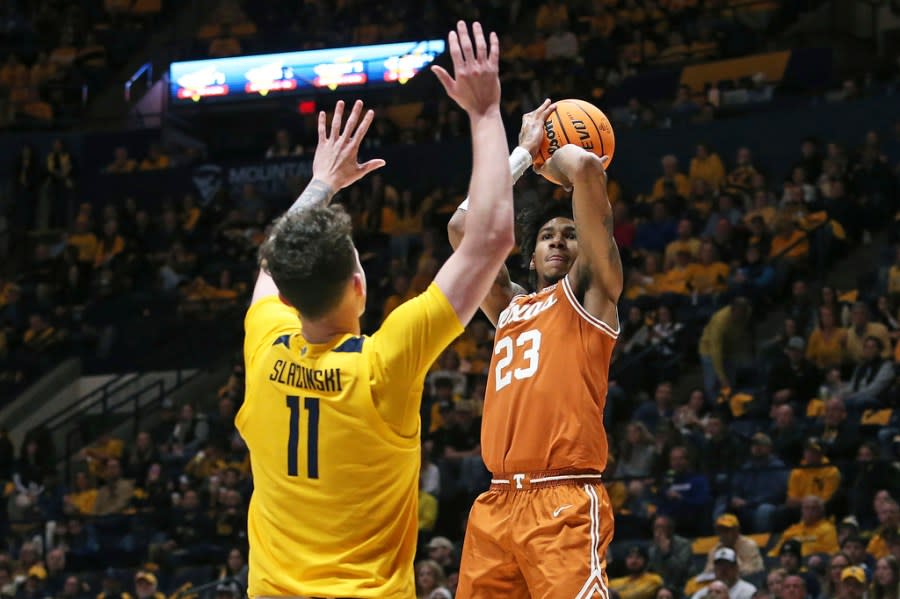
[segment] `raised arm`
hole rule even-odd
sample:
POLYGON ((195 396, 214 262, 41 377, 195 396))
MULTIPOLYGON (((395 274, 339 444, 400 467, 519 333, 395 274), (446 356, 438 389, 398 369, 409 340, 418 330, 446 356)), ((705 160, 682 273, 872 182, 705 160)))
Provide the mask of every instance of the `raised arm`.
MULTIPOLYGON (((374 159, 361 164, 357 163, 359 147, 374 118, 374 111, 368 110, 360 120, 363 110, 363 102, 356 100, 342 132, 341 127, 344 109, 344 101, 337 101, 329 133, 325 112, 321 110, 318 116, 318 142, 313 161, 311 181, 288 210, 293 211, 329 203, 337 192, 355 182, 371 172, 385 165, 385 160, 374 159)), ((251 305, 261 299, 278 294, 278 289, 271 277, 266 271, 265 265, 261 263, 259 274, 254 288, 251 305)))
MULTIPOLYGON (((543 136, 545 122, 554 107, 548 98, 535 110, 523 115, 518 144, 509 157, 508 164, 514 184, 531 164, 540 147, 543 136)), ((503 264, 480 308, 495 326, 500 313, 506 308, 514 296, 526 292, 524 288, 511 281, 508 269, 503 264)), ((453 248, 457 249, 465 235, 468 201, 468 197, 460 206, 448 222, 448 237, 453 248)))
POLYGON ((448 42, 453 64, 455 79, 439 66, 431 67, 450 97, 468 113, 471 126, 473 149, 473 166, 469 189, 469 220, 466 233, 453 254, 436 275, 435 282, 448 299, 461 322, 468 323, 489 291, 514 244, 514 225, 512 191, 512 180, 506 159, 507 149, 505 133, 500 111, 499 42, 495 33, 490 33, 490 49, 486 43, 481 25, 476 22, 472 28, 474 47, 465 23, 460 20, 456 32, 449 33, 448 42))
POLYGON ((607 180, 605 171, 606 157, 601 158, 573 144, 567 144, 558 149, 544 165, 542 172, 559 181, 567 188, 573 188, 573 209, 579 250, 577 259, 570 272, 569 281, 576 295, 590 314, 618 330, 616 305, 623 288, 623 270, 620 255, 614 236, 613 214, 607 193, 607 180))

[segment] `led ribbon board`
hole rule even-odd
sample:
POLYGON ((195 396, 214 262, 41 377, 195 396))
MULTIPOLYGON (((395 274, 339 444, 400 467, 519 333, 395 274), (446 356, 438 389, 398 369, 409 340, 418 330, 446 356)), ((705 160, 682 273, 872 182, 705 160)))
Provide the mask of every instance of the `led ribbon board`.
POLYGON ((170 102, 174 105, 187 105, 200 102, 245 100, 284 95, 292 95, 344 88, 369 88, 404 84, 435 60, 446 49, 444 40, 419 41, 236 57, 171 63, 169 74, 170 102))

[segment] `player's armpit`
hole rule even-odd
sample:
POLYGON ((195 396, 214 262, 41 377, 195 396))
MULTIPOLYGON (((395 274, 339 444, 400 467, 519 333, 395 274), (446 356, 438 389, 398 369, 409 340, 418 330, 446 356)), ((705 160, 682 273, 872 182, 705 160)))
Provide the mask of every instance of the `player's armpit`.
POLYGON ((276 295, 268 295, 252 303, 245 316, 244 325, 245 331, 244 350, 245 368, 249 370, 257 352, 268 344, 271 345, 280 335, 292 335, 301 332, 299 316, 295 309, 283 303, 277 295, 277 288, 276 295))

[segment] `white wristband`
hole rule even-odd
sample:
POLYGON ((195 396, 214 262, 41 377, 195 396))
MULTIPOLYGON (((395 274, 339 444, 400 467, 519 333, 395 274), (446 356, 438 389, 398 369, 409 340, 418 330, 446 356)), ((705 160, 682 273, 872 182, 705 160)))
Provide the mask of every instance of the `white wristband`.
MULTIPOLYGON (((532 158, 530 153, 519 145, 512 152, 509 157, 509 166, 513 181, 514 185, 532 163, 532 158)), ((456 208, 459 210, 468 211, 468 197, 456 208)))

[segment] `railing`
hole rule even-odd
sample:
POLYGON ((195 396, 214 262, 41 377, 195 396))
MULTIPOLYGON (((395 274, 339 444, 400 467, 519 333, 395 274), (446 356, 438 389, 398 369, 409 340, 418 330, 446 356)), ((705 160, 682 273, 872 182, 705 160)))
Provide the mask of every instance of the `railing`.
POLYGON ((139 80, 144 75, 146 75, 146 86, 148 89, 152 86, 153 80, 153 65, 152 61, 148 61, 138 68, 129 80, 124 83, 124 95, 126 103, 130 103, 131 99, 131 91, 133 84, 139 80))

